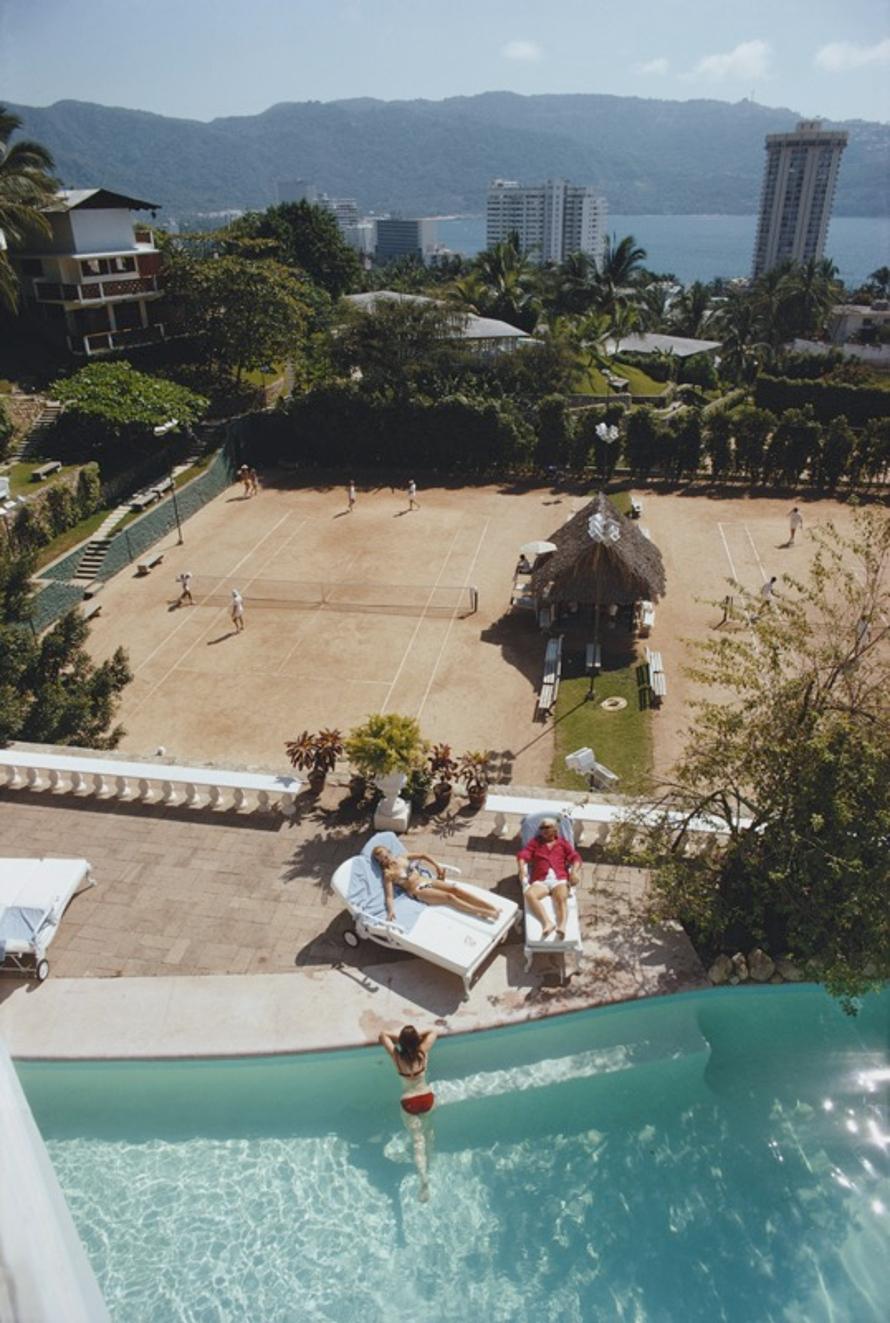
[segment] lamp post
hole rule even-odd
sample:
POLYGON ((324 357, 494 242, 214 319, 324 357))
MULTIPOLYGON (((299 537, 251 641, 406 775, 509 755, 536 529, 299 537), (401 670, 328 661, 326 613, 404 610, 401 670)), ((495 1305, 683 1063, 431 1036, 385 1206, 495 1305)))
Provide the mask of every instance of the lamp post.
POLYGON ((178 545, 183 545, 184 541, 177 499, 177 494, 175 480, 172 467, 170 473, 170 479, 172 486, 172 497, 178 535, 178 545))

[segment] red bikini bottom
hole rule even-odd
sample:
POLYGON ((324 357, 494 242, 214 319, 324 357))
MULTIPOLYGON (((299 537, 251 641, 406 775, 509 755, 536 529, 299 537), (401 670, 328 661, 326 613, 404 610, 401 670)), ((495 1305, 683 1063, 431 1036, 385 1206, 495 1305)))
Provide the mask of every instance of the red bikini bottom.
POLYGON ((434 1107, 435 1097, 431 1090, 426 1093, 408 1096, 401 1099, 401 1106, 406 1113, 413 1115, 420 1115, 428 1112, 434 1107))

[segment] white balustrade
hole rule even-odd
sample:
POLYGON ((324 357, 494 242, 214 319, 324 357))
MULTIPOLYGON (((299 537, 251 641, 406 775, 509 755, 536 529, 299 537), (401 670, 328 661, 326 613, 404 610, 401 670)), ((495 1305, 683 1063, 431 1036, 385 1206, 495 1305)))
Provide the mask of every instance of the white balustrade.
POLYGON ((247 807, 247 794, 254 794, 259 812, 269 812, 275 800, 279 811, 288 816, 294 815, 301 783, 298 777, 210 768, 178 767, 167 764, 138 763, 121 760, 8 749, 0 751, 0 768, 5 769, 5 788, 11 790, 23 788, 36 791, 46 788, 53 792, 86 795, 92 793, 99 799, 115 797, 122 802, 153 803, 155 787, 159 792, 156 802, 170 807, 180 795, 185 806, 201 807, 201 790, 207 790, 206 806, 212 809, 221 808, 226 791, 232 794, 232 810, 239 811, 247 807))

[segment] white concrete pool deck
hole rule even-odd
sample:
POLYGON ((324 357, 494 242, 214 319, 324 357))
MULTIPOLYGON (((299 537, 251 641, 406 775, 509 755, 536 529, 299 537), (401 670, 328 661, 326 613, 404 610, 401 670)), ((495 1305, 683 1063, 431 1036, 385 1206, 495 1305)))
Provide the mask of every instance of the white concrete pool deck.
POLYGON ((638 943, 624 933, 617 951, 614 930, 589 935, 581 968, 564 985, 543 986, 539 971, 524 975, 521 946, 505 948, 494 956, 464 1002, 460 982, 452 975, 416 960, 355 968, 343 966, 273 975, 52 979, 41 985, 32 981, 8 980, 0 987, 0 1033, 14 1058, 31 1059, 165 1058, 270 1055, 363 1046, 375 1042, 381 1030, 414 1020, 427 1025, 432 1021, 444 1032, 470 1032, 631 999, 708 986, 684 935, 676 929, 639 931, 638 943))

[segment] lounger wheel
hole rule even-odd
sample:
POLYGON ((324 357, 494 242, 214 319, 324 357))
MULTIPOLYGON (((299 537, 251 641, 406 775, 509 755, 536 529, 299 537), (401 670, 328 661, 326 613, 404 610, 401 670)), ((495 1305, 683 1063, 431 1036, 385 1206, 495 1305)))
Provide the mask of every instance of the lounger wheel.
POLYGON ((49 962, 45 958, 38 961, 36 967, 36 977, 38 982, 43 982, 48 977, 49 971, 49 962))
POLYGON ((346 945, 353 949, 359 946, 360 939, 356 931, 352 930, 347 930, 344 934, 344 941, 346 945))

